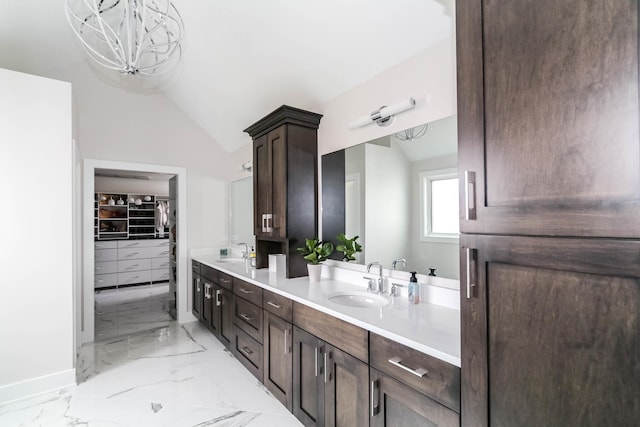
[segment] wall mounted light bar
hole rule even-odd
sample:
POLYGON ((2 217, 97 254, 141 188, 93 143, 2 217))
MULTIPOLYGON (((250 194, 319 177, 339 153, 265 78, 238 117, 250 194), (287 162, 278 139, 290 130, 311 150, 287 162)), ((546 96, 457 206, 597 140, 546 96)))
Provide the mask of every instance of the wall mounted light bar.
POLYGON ((391 124, 395 115, 414 108, 415 106, 415 102, 414 98, 408 98, 410 99, 388 106, 383 106, 373 112, 369 115, 355 120, 348 125, 351 130, 366 126, 372 123, 375 123, 379 126, 387 126, 391 124))

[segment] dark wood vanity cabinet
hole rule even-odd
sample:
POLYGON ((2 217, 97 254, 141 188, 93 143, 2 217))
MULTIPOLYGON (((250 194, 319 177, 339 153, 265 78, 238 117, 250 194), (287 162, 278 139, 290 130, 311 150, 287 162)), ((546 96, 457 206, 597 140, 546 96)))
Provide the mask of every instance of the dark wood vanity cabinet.
POLYGON ((293 347, 292 300, 267 290, 263 290, 264 323, 263 327, 264 335, 263 341, 264 351, 264 374, 263 383, 276 398, 292 412, 293 406, 293 347))
POLYGON ((306 238, 317 236, 318 225, 317 216, 317 130, 322 115, 287 106, 282 106, 245 130, 253 138, 254 188, 254 231, 256 239, 257 268, 264 268, 268 266, 268 255, 272 253, 283 253, 287 255, 287 278, 307 275, 305 260, 297 255, 296 248, 301 246, 306 238))
POLYGON ((200 263, 196 261, 192 261, 192 313, 198 320, 202 320, 202 312, 203 296, 201 280, 200 273, 200 263))
POLYGON ((615 426, 636 426, 640 415, 640 271, 638 267, 640 238, 640 169, 638 44, 638 2, 620 1, 589 2, 574 0, 559 2, 550 0, 498 1, 460 0, 456 2, 458 97, 458 122, 461 219, 461 307, 462 325, 461 418, 463 426, 615 426))
POLYGON ((201 265, 200 272, 202 291, 202 321, 213 334, 219 336, 220 316, 220 312, 219 308, 220 302, 219 296, 218 271, 205 265, 201 265))
POLYGON ((233 277, 233 291, 234 295, 233 304, 233 320, 235 335, 232 348, 232 351, 238 360, 255 376, 262 381, 264 373, 263 370, 263 325, 262 298, 262 288, 233 277))
POLYGON ((217 338, 224 344, 227 349, 231 349, 231 345, 234 340, 235 331, 233 322, 234 316, 234 300, 233 293, 232 276, 222 272, 219 272, 219 286, 217 300, 219 303, 218 307, 220 315, 220 325, 219 325, 217 338))

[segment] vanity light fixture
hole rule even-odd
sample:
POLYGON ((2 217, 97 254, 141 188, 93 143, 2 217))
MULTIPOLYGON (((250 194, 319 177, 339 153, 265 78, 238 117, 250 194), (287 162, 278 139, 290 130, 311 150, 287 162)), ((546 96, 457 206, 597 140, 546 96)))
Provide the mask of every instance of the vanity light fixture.
POLYGON ((429 129, 429 123, 411 128, 392 134, 393 137, 401 141, 405 142, 409 142, 414 140, 420 138, 426 134, 429 129))
POLYGON ((383 106, 373 112, 369 115, 353 121, 349 124, 349 129, 353 130, 370 124, 375 123, 379 126, 387 126, 391 124, 395 115, 414 108, 415 106, 415 102, 414 98, 408 98, 410 99, 388 106, 383 106))
POLYGON ((181 56, 181 43, 184 33, 183 21, 175 6, 168 0, 66 0, 65 10, 68 23, 88 54, 96 63, 109 69, 116 70, 125 75, 156 76, 168 73, 178 62, 181 56))
POLYGON ((241 167, 242 167, 242 170, 247 172, 251 172, 253 168, 253 163, 252 161, 248 161, 244 163, 243 163, 241 167))

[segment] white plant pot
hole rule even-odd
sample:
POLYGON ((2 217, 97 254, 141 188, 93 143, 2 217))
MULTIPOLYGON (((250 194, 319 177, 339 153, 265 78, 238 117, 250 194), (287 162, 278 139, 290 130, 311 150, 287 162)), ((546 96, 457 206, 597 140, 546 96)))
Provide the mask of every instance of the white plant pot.
POLYGON ((323 266, 322 264, 308 264, 307 267, 308 267, 309 281, 312 282, 319 282, 321 279, 322 270, 323 266))

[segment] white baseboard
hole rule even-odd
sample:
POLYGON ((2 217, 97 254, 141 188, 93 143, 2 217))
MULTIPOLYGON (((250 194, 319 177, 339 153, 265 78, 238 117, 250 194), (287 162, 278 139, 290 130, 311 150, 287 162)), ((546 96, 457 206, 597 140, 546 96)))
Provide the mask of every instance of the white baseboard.
POLYGON ((76 386, 76 377, 75 368, 55 373, 15 383, 0 386, 0 404, 3 404, 49 392, 76 386))

